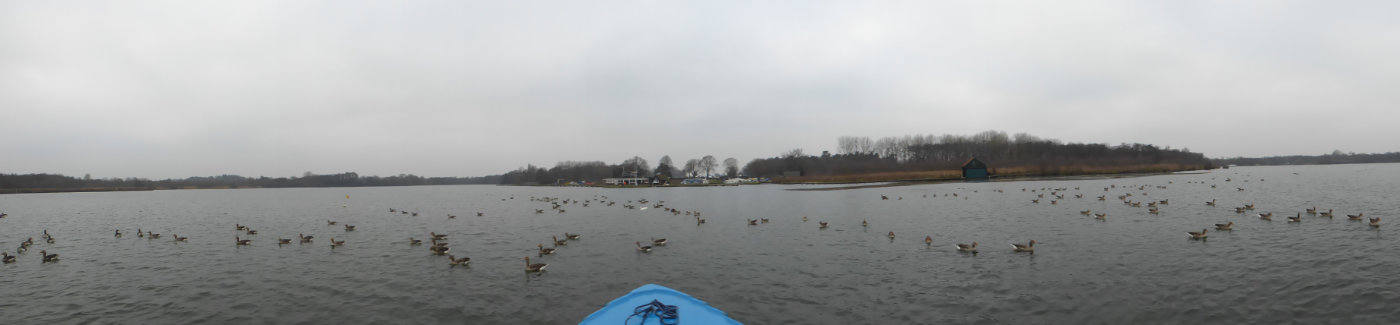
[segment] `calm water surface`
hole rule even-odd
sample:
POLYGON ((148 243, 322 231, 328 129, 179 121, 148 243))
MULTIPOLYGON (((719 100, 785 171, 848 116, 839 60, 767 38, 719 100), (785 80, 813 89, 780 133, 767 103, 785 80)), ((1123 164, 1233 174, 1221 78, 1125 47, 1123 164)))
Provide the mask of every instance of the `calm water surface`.
POLYGON ((1390 234, 1400 228, 1393 211, 1400 210, 1400 164, 1236 168, 1205 173, 1125 178, 941 184, 834 191, 789 191, 803 186, 760 185, 739 187, 627 189, 481 186, 210 190, 0 195, 0 247, 11 252, 28 236, 39 242, 15 264, 0 265, 0 319, 5 323, 574 323, 615 297, 645 283, 659 283, 699 297, 741 321, 756 324, 943 323, 1318 323, 1371 324, 1400 322, 1400 243, 1390 234), (407 237, 425 238, 430 231, 449 234, 453 253, 472 257, 471 266, 454 268, 422 246, 408 246, 407 237), (535 256, 535 247, 566 231, 585 235, 552 255, 531 260, 551 264, 543 275, 523 273, 524 256, 535 256), (621 205, 641 199, 705 213, 706 225, 656 209, 630 210, 621 205), (568 204, 561 215, 530 196, 587 200, 605 196, 617 206, 568 204), (1158 216, 1123 204, 1116 197, 1127 193, 1139 201, 1171 199, 1158 216), (1208 241, 1188 240, 1185 233, 1228 221, 1237 223, 1233 232, 1211 232, 1208 241), (1294 225, 1284 219, 1311 206, 1336 210, 1336 219, 1307 215, 1294 225), (234 247, 234 223, 256 228, 252 246, 234 247), (1230 208, 1249 203, 1276 215, 1272 222, 1236 213, 1230 208), (647 255, 636 252, 632 242, 667 237, 672 243, 647 255), (1043 188, 1068 188, 1058 204, 1030 202, 1043 188), (294 238, 299 232, 317 236, 315 244, 276 246, 276 238, 294 238), (1359 212, 1384 218, 1380 230, 1343 216, 1359 212), (1008 243, 1038 240, 1036 254, 1013 253, 1008 243), (978 255, 956 253, 954 243, 980 242, 978 255), (59 263, 40 264, 39 249, 62 255, 59 263), (135 237, 137 227, 166 235, 157 241, 135 237), (360 227, 353 233, 325 223, 328 218, 360 227), (1085 209, 1110 213, 1105 222, 1079 214, 1085 209), (387 213, 389 207, 421 212, 418 217, 387 213), (749 227, 746 218, 769 217, 773 222, 749 227), (57 238, 53 245, 38 239, 45 228, 57 238), (189 243, 171 243, 170 234, 188 235, 189 243), (330 249, 329 237, 348 242, 343 248, 330 249), (830 229, 818 230, 817 221, 830 221, 830 229), (114 227, 128 234, 114 239, 114 227), (1217 198, 1217 208, 1202 204, 1217 198))

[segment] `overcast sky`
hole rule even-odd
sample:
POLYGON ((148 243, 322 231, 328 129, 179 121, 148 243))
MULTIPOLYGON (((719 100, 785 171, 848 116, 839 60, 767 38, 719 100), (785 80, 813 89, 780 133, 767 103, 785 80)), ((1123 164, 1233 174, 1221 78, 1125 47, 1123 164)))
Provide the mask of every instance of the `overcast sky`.
POLYGON ((690 1, 472 1, 168 1, 2 1, 0 12, 0 172, 160 178, 224 174, 290 176, 304 172, 468 176, 500 173, 529 163, 548 166, 562 160, 599 160, 616 163, 637 154, 653 163, 667 153, 679 162, 707 154, 746 161, 799 147, 810 153, 833 149, 840 135, 969 134, 992 129, 1078 142, 1138 142, 1190 149, 1212 157, 1400 150, 1400 1, 1088 1, 841 1, 690 1))

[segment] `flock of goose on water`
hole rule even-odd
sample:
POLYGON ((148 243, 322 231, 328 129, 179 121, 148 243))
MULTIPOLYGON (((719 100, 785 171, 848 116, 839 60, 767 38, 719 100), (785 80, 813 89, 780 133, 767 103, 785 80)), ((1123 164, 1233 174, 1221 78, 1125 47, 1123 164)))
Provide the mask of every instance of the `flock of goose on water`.
MULTIPOLYGON (((1167 185, 1146 185, 1121 187, 1116 184, 1101 188, 1105 192, 1124 191, 1116 198, 1128 207, 1146 207, 1149 215, 1161 214, 1162 208, 1172 204, 1169 199, 1152 199, 1145 203, 1136 198, 1149 196, 1148 191, 1152 189, 1166 189, 1167 185)), ((530 201, 550 204, 550 210, 561 214, 566 212, 565 207, 571 205, 586 207, 595 204, 608 207, 616 206, 619 202, 610 200, 603 194, 583 200, 553 197, 530 197, 530 201)), ((428 250, 432 255, 446 256, 451 267, 470 265, 471 257, 459 257, 449 253, 448 235, 429 231, 427 238, 428 250)), ((621 208, 643 210, 654 208, 676 215, 692 216, 698 226, 708 223, 699 211, 685 211, 667 206, 663 200, 653 203, 645 199, 622 202, 621 208)), ((1066 201, 1071 189, 1065 187, 1021 188, 1021 192, 1035 194, 1030 203, 1039 205, 1045 199, 1049 205, 1057 205, 1066 201)), ((551 235, 550 246, 539 242, 534 249, 537 258, 558 254, 571 241, 579 240, 583 235, 565 232, 562 239, 557 235, 551 235)), ((246 225, 235 224, 234 247, 251 246, 254 240, 245 236, 256 236, 258 232, 246 225)), ((649 253, 670 243, 667 239, 654 237, 633 242, 637 252, 649 253)), ((1333 217, 1333 209, 1321 210, 1314 206, 1287 218, 1287 223, 1302 223, 1304 214, 1329 219, 1333 217)), ((21 242, 13 256, 7 251, 0 253, 0 261, 7 264, 16 262, 17 256, 25 254, 34 244, 34 237, 21 242)), ((1365 217, 1364 212, 1346 216, 1350 221, 1368 221, 1371 228, 1380 228, 1380 217, 1365 217)), ((548 267, 548 263, 533 263, 529 255, 523 258, 525 272, 542 272, 548 267)), ((1012 252, 1034 253, 1036 241, 1030 240, 1024 243, 1010 243, 1012 252)), ((957 252, 978 254, 978 243, 974 241, 966 243, 954 243, 957 252)), ((1187 231, 1187 237, 1196 240, 1206 240, 1210 226, 1197 231, 1187 231)), ((162 239, 162 234, 137 228, 137 237, 152 240, 162 239)), ((41 249, 39 254, 42 263, 59 262, 58 255, 41 249)), ((356 232, 357 226, 327 219, 327 227, 342 226, 345 232, 356 232)), ((1081 210, 1080 214, 1101 221, 1108 220, 1108 213, 1081 210)), ((772 222, 769 217, 745 218, 746 225, 755 226, 772 222)), ((1254 204, 1245 203, 1232 209, 1237 214, 1245 214, 1255 210, 1254 204)), ((1217 231, 1233 231, 1235 222, 1215 223, 1213 228, 1217 231)), ((314 236, 299 233, 295 241, 300 244, 312 244, 314 236)), ((333 249, 347 245, 345 241, 330 237, 328 246, 333 249)), ((45 229, 40 237, 48 244, 53 244, 56 239, 45 229)), ((416 216, 420 213, 391 208, 388 213, 416 216)), ((171 233, 171 242, 189 242, 189 237, 171 233)), ((1271 221, 1274 212, 1257 213, 1260 220, 1271 221)), ((412 246, 423 246, 424 240, 410 237, 407 242, 412 246)), ((277 246, 292 244, 293 238, 277 238, 277 246)), ((817 228, 824 230, 832 227, 828 221, 817 221, 817 228)), ((931 235, 926 235, 922 243, 931 247, 934 241, 931 235)), ((125 235, 121 229, 114 229, 113 236, 121 238, 125 235)), ((898 196, 893 199, 886 195, 880 195, 880 200, 904 200, 898 196)), ((894 230, 884 234, 893 242, 896 237, 894 230)), ((863 219, 860 226, 868 229, 871 225, 868 219, 863 219)), ((1107 201, 1109 194, 1097 196, 1096 201, 1107 201)), ((1217 206, 1217 199, 1204 202, 1206 206, 1217 206)), ((1074 193, 1072 198, 1085 199, 1084 193, 1074 193)), ((958 197, 959 193, 944 193, 944 197, 958 197)), ((535 214, 543 214, 547 209, 534 209, 535 214)), ((1205 181, 1187 181, 1204 186, 1205 181)), ((993 192, 1004 194, 1004 190, 994 188, 993 192)), ((801 222, 808 222, 810 217, 802 216, 801 222)), ((485 216, 485 212, 476 212, 477 217, 485 216)), ((448 214, 447 219, 456 219, 456 215, 448 214)), ((0 213, 0 219, 7 217, 7 213, 0 213)), ((1080 191, 1080 187, 1073 187, 1073 191, 1080 191)), ((1234 181, 1226 177, 1225 182, 1234 181)))

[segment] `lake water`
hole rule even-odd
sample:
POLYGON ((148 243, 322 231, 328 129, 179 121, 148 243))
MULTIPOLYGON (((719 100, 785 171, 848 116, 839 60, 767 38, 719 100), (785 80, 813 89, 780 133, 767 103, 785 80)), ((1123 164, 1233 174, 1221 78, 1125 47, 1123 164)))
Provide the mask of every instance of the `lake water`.
POLYGON ((37 244, 16 263, 0 266, 0 319, 7 323, 573 323, 638 285, 657 283, 689 293, 749 324, 949 323, 1316 323, 1371 324, 1400 322, 1400 243, 1390 233, 1399 230, 1400 163, 1332 166, 1242 167, 1205 173, 1098 179, 957 183, 826 191, 790 191, 804 186, 764 185, 733 187, 639 189, 473 186, 206 190, 0 195, 0 247, 13 254, 20 241, 33 236, 37 244), (430 231, 448 234, 453 254, 472 257, 471 267, 449 267, 447 259, 406 243, 409 236, 424 239, 430 231), (703 214, 706 224, 658 209, 634 210, 621 207, 640 198, 703 214), (615 206, 568 204, 560 214, 531 196, 584 200, 606 196, 615 206), (535 246, 567 232, 584 234, 551 256, 537 257, 535 246), (1156 216, 1116 199, 1127 192, 1137 201, 1171 199, 1156 216), (1234 232, 1210 232, 1207 241, 1188 240, 1186 233, 1229 221, 1235 222, 1234 232), (1058 204, 1030 202, 1043 188, 1069 188, 1058 204), (1285 218, 1312 206, 1337 211, 1334 219, 1305 215, 1299 224, 1285 218), (672 243, 647 254, 636 252, 633 242, 665 237, 672 243), (276 238, 294 238, 299 233, 316 235, 314 244, 276 245, 276 238), (522 272, 525 256, 550 265, 542 275, 522 272), (1378 230, 1344 216, 1360 213, 1384 218, 1378 230), (1007 243, 1037 240, 1035 254, 1013 253, 1007 243), (980 255, 956 253, 954 243, 980 242, 980 255), (40 263, 39 249, 62 255, 58 263, 40 263), (165 235, 159 240, 136 238, 137 227, 165 235), (234 224, 249 225, 260 233, 249 237, 234 231, 234 224), (328 218, 360 228, 352 233, 325 223, 328 218), (1110 214, 1103 222, 1078 213, 1086 209, 1110 214), (1237 215, 1231 207, 1254 203, 1258 210, 1237 215), (420 212, 418 217, 387 213, 390 207, 420 212), (235 234, 253 240, 252 246, 235 247, 235 234), (771 223, 749 226, 746 218, 770 217, 771 223), (39 238, 45 228, 57 239, 52 245, 39 238), (171 233, 191 237, 187 243, 172 243, 171 233), (1275 212, 1274 221, 1259 220, 1257 212, 1275 212), (347 241, 344 247, 330 249, 329 238, 347 241), (830 229, 819 229, 817 221, 830 221, 830 229), (114 228, 127 234, 114 239, 114 228))

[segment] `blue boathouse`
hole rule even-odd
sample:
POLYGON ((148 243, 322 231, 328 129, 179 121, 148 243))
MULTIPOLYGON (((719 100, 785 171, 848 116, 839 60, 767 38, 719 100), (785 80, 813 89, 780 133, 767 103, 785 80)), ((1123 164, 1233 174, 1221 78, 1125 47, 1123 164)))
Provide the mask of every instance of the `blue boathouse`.
POLYGON ((968 160, 962 167, 962 175, 964 179, 981 179, 988 178, 990 174, 988 172, 986 164, 974 157, 968 160))

